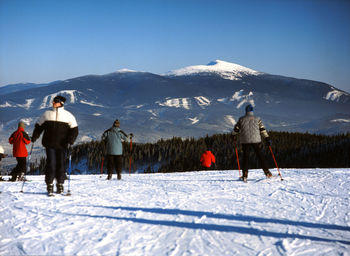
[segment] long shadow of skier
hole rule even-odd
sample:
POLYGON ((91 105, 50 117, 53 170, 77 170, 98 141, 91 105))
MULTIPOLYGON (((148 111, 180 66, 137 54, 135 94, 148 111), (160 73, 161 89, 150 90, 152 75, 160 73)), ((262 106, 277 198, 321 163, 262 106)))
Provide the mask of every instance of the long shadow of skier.
POLYGON ((335 230, 350 231, 350 227, 346 226, 342 226, 333 224, 313 223, 308 222, 278 219, 265 218, 261 217, 244 215, 235 215, 215 213, 202 211, 196 211, 176 209, 153 208, 131 207, 126 207, 120 206, 116 207, 110 206, 86 205, 85 207, 92 207, 107 208, 115 210, 140 211, 159 214, 176 215, 184 215, 198 217, 206 216, 208 218, 226 219, 229 220, 250 222, 265 223, 271 223, 287 225, 300 226, 311 228, 322 229, 330 229, 335 230))
MULTIPOLYGON (((304 239, 308 240, 333 243, 337 242, 350 245, 350 241, 328 238, 324 238, 308 235, 285 233, 264 230, 248 227, 243 227, 227 225, 207 224, 199 223, 174 221, 168 220, 155 220, 132 217, 122 217, 102 215, 85 214, 62 212, 57 213, 73 216, 77 216, 91 218, 105 218, 114 220, 129 221, 136 223, 184 228, 198 230, 202 230, 224 232, 232 232, 242 234, 279 238, 304 239)), ((191 211, 175 209, 150 208, 128 207, 93 206, 92 206, 90 207, 97 207, 108 208, 116 210, 142 211, 160 214, 171 214, 176 215, 180 214, 199 217, 204 216, 215 218, 242 221, 253 221, 263 223, 273 223, 289 225, 297 225, 315 228, 327 228, 350 231, 350 228, 341 226, 325 224, 321 224, 273 219, 267 219, 258 217, 239 215, 233 215, 219 214, 207 212, 195 211, 191 211)), ((88 207, 86 204, 81 207, 88 207)))

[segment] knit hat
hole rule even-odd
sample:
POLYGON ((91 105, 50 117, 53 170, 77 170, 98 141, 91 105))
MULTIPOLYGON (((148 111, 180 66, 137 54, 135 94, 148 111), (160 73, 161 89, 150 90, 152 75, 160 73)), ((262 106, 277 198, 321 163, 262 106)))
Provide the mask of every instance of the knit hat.
POLYGON ((20 127, 24 129, 26 125, 23 121, 21 121, 18 123, 18 127, 20 127))
POLYGON ((249 105, 247 105, 245 109, 246 113, 248 112, 252 112, 253 111, 253 107, 250 103, 249 105))
POLYGON ((55 103, 59 103, 63 106, 66 100, 66 98, 62 96, 58 95, 59 96, 54 97, 53 102, 55 103))

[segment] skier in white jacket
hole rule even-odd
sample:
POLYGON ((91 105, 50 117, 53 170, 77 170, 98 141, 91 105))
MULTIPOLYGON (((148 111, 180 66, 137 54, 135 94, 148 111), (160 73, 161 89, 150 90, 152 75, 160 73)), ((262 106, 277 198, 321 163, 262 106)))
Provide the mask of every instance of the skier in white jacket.
POLYGON ((32 137, 32 142, 35 142, 40 136, 42 132, 44 132, 42 142, 43 145, 46 149, 47 160, 45 174, 45 181, 47 185, 47 191, 50 196, 53 192, 53 182, 56 178, 57 193, 62 193, 64 189, 65 171, 64 165, 65 161, 65 154, 68 146, 73 145, 78 135, 78 126, 75 117, 69 112, 64 109, 64 105, 66 100, 64 96, 56 96, 53 100, 53 110, 48 110, 41 116, 34 129, 32 137))

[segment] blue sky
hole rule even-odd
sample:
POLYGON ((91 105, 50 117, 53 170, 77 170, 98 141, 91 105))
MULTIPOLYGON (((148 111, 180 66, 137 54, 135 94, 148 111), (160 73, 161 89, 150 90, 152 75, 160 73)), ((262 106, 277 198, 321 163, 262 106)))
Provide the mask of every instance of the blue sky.
POLYGON ((244 1, 166 0, 123 1, 113 0, 0 0, 0 86, 13 83, 26 82, 42 83, 66 79, 89 74, 105 74, 124 68, 161 74, 171 70, 191 65, 206 64, 213 60, 219 59, 239 64, 262 72, 326 82, 350 93, 350 0, 248 0, 244 1))

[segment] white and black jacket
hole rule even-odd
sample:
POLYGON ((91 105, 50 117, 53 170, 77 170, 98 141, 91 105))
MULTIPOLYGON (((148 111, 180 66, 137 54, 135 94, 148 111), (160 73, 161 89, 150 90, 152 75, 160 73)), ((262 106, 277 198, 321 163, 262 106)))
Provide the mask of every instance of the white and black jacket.
POLYGON ((64 106, 59 108, 54 108, 45 112, 40 118, 36 124, 33 132, 32 141, 36 141, 40 136, 40 134, 44 131, 42 142, 43 146, 47 148, 63 149, 67 148, 67 144, 73 144, 78 136, 78 126, 75 117, 69 112, 64 109, 64 106))

